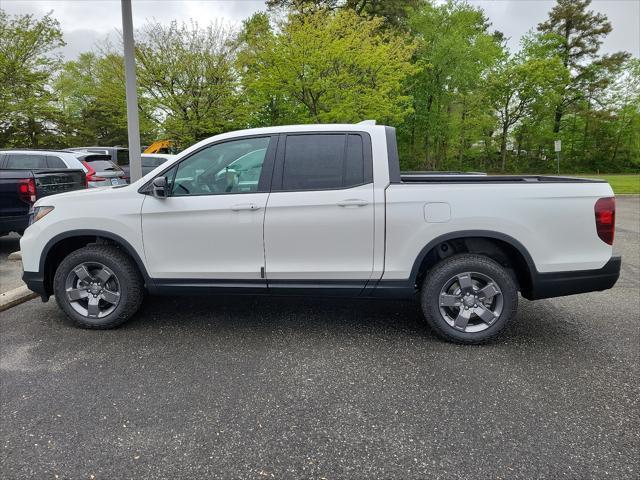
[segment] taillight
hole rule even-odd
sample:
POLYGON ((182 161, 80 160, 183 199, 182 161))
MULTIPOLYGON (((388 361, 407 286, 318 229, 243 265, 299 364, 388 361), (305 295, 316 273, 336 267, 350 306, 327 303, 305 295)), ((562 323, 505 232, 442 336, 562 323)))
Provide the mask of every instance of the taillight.
POLYGON ((96 181, 103 181, 106 179, 105 178, 97 176, 96 175, 96 171, 85 161, 80 162, 87 168, 86 177, 86 179, 87 187, 89 182, 96 181))
POLYGON ((17 186, 18 194, 19 199, 24 202, 30 204, 34 203, 36 200, 36 187, 34 178, 26 178, 24 179, 20 179, 17 186))
POLYGON ((595 213, 596 228, 599 238, 609 245, 613 245, 615 229, 615 197, 607 197, 605 198, 601 198, 596 201, 594 209, 595 213))

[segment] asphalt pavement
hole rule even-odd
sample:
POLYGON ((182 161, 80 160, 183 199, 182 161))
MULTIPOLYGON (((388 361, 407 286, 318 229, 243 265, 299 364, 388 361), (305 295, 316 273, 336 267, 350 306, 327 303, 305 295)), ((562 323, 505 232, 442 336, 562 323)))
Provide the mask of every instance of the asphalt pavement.
POLYGON ((616 251, 623 255, 622 278, 613 290, 535 302, 521 301, 518 317, 495 343, 483 346, 459 346, 441 342, 425 327, 418 305, 405 302, 244 297, 206 298, 149 298, 135 319, 116 331, 89 331, 72 328, 53 302, 34 300, 0 313, 0 470, 2 478, 257 478, 448 478, 513 478, 637 479, 640 474, 639 356, 640 340, 640 198, 619 197, 616 251))

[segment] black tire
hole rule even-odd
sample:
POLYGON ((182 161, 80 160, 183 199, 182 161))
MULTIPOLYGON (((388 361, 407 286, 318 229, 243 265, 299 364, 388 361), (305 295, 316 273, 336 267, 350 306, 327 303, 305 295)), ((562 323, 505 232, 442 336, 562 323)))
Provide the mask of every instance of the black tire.
POLYGON ((451 342, 463 344, 479 344, 488 342, 499 335, 516 314, 518 299, 518 291, 516 283, 511 272, 493 260, 485 256, 472 254, 458 254, 442 260, 429 271, 422 285, 421 304, 426 320, 433 332, 443 339, 451 342), (474 282, 479 282, 473 277, 489 279, 497 286, 500 292, 495 294, 491 299, 480 300, 473 304, 474 295, 480 295, 478 286, 474 283, 468 300, 463 293, 462 282, 456 283, 454 277, 459 276, 467 278, 464 274, 474 272, 469 278, 474 282), (463 310, 478 311, 476 307, 480 302, 486 302, 490 305, 485 309, 483 304, 480 309, 494 313, 489 322, 483 320, 474 313, 468 313, 471 318, 464 328, 468 330, 484 328, 480 331, 465 331, 455 327, 457 321, 452 318, 463 310), (451 281, 455 282, 450 287, 455 295, 448 295, 446 290, 444 297, 460 297, 462 301, 451 307, 441 305, 441 293, 451 281), (444 316, 453 321, 454 326, 446 320, 444 316), (495 307, 500 300, 500 307, 495 307), (472 303, 465 307, 467 301, 472 303))
POLYGON ((144 282, 134 260, 116 246, 92 244, 70 253, 60 264, 56 270, 53 283, 54 295, 59 306, 76 326, 89 329, 109 329, 119 326, 131 318, 138 311, 144 297, 144 282), (84 263, 94 263, 102 264, 109 269, 118 283, 119 301, 113 310, 101 318, 91 318, 81 314, 73 308, 67 296, 66 283, 68 277, 75 268, 84 263))

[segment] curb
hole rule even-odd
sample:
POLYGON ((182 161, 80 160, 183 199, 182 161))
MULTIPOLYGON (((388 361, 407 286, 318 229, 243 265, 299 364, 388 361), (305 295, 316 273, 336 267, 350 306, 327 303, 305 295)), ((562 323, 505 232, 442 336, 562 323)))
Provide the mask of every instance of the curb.
POLYGON ((0 294, 0 312, 8 309, 14 306, 18 305, 27 301, 38 297, 38 294, 29 290, 26 286, 22 286, 0 294))

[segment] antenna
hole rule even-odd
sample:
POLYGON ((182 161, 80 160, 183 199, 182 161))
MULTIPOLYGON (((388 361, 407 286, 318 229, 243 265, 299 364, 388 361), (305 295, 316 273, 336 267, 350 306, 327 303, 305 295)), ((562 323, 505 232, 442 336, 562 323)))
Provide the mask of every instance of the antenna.
POLYGON ((365 120, 360 122, 359 121, 358 125, 376 125, 376 120, 365 120))

